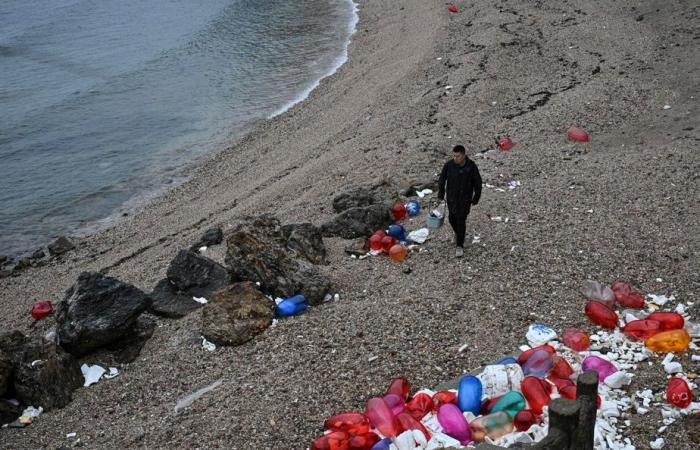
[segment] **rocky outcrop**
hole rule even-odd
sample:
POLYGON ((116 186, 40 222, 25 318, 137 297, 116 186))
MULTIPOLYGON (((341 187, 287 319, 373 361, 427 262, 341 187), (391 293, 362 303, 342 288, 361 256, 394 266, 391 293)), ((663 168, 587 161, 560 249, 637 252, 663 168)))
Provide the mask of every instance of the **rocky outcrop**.
MULTIPOLYGON (((277 297, 288 297, 298 294, 303 294, 311 305, 320 304, 330 289, 330 281, 319 272, 317 268, 308 261, 296 258, 294 254, 287 249, 285 236, 277 219, 268 215, 255 218, 248 218, 235 227, 227 237, 227 251, 225 261, 231 272, 232 280, 259 282, 262 291, 277 297)), ((308 255, 313 253, 313 249, 304 249, 300 252, 308 255)))
POLYGON ((52 256, 56 256, 61 255, 75 248, 75 246, 67 237, 61 236, 55 240, 55 241, 48 245, 49 252, 52 256))
POLYGON ((193 297, 201 297, 208 298, 217 290, 227 286, 230 282, 230 276, 226 268, 212 260, 189 250, 181 250, 170 264, 167 273, 167 277, 159 282, 150 295, 152 302, 150 309, 154 314, 171 318, 180 318, 201 307, 199 303, 193 301, 193 297))
POLYGON ((218 345, 239 345, 250 340, 255 336, 261 333, 270 326, 274 315, 274 303, 262 294, 253 282, 243 282, 233 284, 215 293, 204 308, 202 319, 202 334, 208 340, 218 345))
POLYGON ((10 358, 8 354, 4 352, 4 350, 0 349, 0 397, 2 397, 7 391, 11 381, 12 371, 12 366, 10 358))
POLYGON ((321 226, 321 231, 324 236, 338 236, 347 239, 370 236, 375 231, 387 228, 393 221, 390 212, 391 204, 383 203, 364 207, 357 207, 351 208, 337 215, 332 219, 321 226))
POLYGON ((383 200, 382 196, 372 189, 368 187, 353 187, 335 196, 333 200, 333 210, 339 213, 351 208, 360 207, 364 207, 379 203, 383 200))
POLYGON ((151 304, 151 300, 144 292, 133 286, 96 272, 82 272, 74 286, 67 291, 64 299, 58 304, 56 314, 57 329, 56 330, 59 344, 70 353, 80 356, 98 348, 115 344, 134 333, 134 327, 139 317, 151 304))
POLYGON ((83 385, 83 377, 76 359, 55 344, 38 337, 28 338, 18 331, 0 335, 0 352, 4 353, 12 366, 12 375, 7 387, 14 397, 24 405, 42 406, 46 410, 64 407, 71 401, 73 391, 83 385))
POLYGON ((308 261, 313 264, 326 264, 326 249, 322 239, 321 230, 310 223, 302 223, 300 224, 294 224, 284 225, 281 229, 283 235, 286 240, 286 247, 300 257, 308 261))

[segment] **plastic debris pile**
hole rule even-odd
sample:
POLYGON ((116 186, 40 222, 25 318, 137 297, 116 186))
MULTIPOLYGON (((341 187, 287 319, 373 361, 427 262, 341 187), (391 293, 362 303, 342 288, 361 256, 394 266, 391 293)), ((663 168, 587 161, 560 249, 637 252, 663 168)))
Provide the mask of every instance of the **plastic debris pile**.
MULTIPOLYGON (((660 407, 663 424, 659 434, 682 415, 700 410, 700 403, 693 402, 692 389, 697 387, 670 353, 661 361, 665 371, 672 376, 661 397, 649 389, 636 392, 634 399, 626 392, 640 364, 648 363, 654 352, 682 352, 693 346, 687 329, 691 329, 694 337, 700 337, 697 326, 689 321, 684 306, 677 306, 675 311, 659 311, 656 302, 647 303, 642 295, 626 283, 616 282, 611 288, 588 280, 581 291, 588 300, 583 311, 592 322, 606 329, 590 335, 580 330, 567 329, 559 336, 553 329, 541 324, 531 324, 526 335, 529 345, 523 345, 518 358, 505 358, 492 365, 485 366, 478 375, 466 375, 460 379, 457 389, 435 392, 424 388, 410 397, 411 384, 404 378, 393 379, 384 395, 369 399, 363 412, 351 412, 335 415, 324 422, 325 434, 312 442, 310 450, 423 450, 460 447, 485 442, 505 447, 520 443, 527 445, 542 440, 548 433, 548 404, 556 397, 576 400, 576 378, 585 371, 596 371, 599 380, 594 441, 595 449, 634 450, 631 439, 622 435, 621 430, 631 425, 630 414, 647 414, 652 405, 660 407), (624 308, 620 313, 614 308, 624 308)), ((664 448, 664 438, 659 437, 649 445, 653 448, 664 448)))

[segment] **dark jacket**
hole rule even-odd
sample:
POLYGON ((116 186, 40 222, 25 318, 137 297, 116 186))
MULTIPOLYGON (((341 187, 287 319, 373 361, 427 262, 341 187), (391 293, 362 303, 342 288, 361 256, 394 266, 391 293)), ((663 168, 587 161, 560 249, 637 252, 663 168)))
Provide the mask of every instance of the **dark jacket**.
POLYGON ((482 180, 478 169, 475 163, 467 157, 464 166, 460 166, 452 160, 448 161, 443 168, 439 180, 439 187, 438 198, 442 201, 445 197, 445 187, 447 190, 447 206, 452 214, 458 214, 460 213, 469 214, 470 206, 478 204, 481 195, 482 185, 482 180))

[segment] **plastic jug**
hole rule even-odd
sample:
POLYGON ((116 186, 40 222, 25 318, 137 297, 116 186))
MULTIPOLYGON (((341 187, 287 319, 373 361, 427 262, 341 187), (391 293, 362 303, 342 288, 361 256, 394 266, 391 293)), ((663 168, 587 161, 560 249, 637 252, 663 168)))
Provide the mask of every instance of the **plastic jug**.
POLYGON ((687 350, 690 342, 690 337, 685 329, 678 330, 670 330, 661 332, 652 336, 645 341, 645 346, 655 352, 663 353, 674 352, 682 352, 687 350))
POLYGON ((295 315, 306 311, 307 307, 306 300, 303 295, 299 294, 288 298, 279 303, 276 307, 275 311, 277 316, 282 317, 287 317, 295 315))
POLYGON ((590 338, 585 332, 578 330, 568 329, 563 332, 562 337, 563 344, 568 347, 575 351, 579 352, 587 350, 590 346, 590 338))
POLYGON ((457 405, 450 403, 442 405, 439 409, 437 415, 438 421, 446 434, 458 440, 463 446, 471 442, 470 432, 468 424, 457 405))
POLYGON ((654 312, 647 317, 648 320, 654 320, 659 322, 661 331, 665 331, 679 329, 683 328, 685 322, 683 316, 675 312, 654 312))
POLYGON ((334 431, 342 431, 356 435, 368 432, 370 428, 369 420, 363 413, 341 413, 343 414, 338 414, 331 417, 324 422, 324 427, 329 430, 334 431))
POLYGON ((606 329, 613 329, 616 327, 618 320, 617 314, 612 310, 603 304, 595 300, 589 300, 585 307, 585 313, 592 322, 606 329))
POLYGON ((384 236, 381 240, 382 248, 381 250, 386 253, 390 253, 389 252, 392 246, 394 246, 397 242, 393 237, 389 236, 384 236))
POLYGON ((366 405, 365 412, 366 416, 369 418, 371 425, 386 437, 395 437, 398 433, 398 423, 395 416, 382 398, 374 397, 369 400, 366 405))
POLYGON ((397 415, 405 410, 405 402, 398 395, 394 394, 388 394, 383 397, 386 404, 391 411, 393 415, 397 415))
POLYGON ((432 398, 434 404, 434 408, 437 410, 443 405, 448 403, 455 404, 457 403, 457 394, 450 391, 439 391, 434 394, 432 398))
POLYGON ((543 350, 547 351, 551 355, 555 355, 556 351, 552 346, 548 345, 542 345, 537 347, 534 347, 523 352, 518 356, 517 361, 521 366, 536 352, 539 350, 543 350))
POLYGON ((636 341, 644 341, 650 337, 661 332, 661 323, 655 320, 646 320, 635 320, 628 323, 622 328, 622 332, 631 340, 636 341))
POLYGON ((572 368, 568 362, 562 357, 556 356, 554 359, 554 363, 550 372, 551 376, 554 377, 564 379, 569 379, 574 372, 572 368))

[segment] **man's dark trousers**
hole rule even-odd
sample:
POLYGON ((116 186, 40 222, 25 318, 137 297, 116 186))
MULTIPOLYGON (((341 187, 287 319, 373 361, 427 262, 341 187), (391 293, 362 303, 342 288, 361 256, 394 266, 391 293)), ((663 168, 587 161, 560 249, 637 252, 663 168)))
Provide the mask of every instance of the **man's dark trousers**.
POLYGON ((469 209, 460 211, 456 211, 450 210, 448 220, 454 231, 456 239, 456 245, 459 247, 463 247, 464 245, 466 230, 466 221, 469 213, 469 209))

